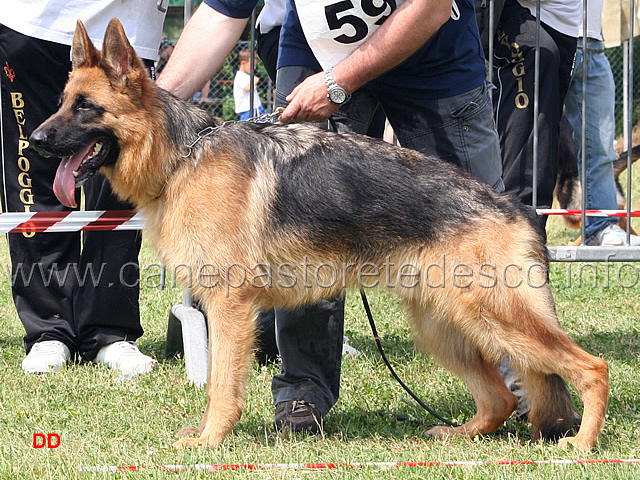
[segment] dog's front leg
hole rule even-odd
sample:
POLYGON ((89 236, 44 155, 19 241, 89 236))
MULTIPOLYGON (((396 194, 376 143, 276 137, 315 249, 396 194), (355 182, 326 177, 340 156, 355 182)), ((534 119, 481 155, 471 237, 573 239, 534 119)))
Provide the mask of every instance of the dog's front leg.
POLYGON ((207 406, 198 429, 184 429, 179 432, 179 436, 197 433, 197 438, 182 438, 173 444, 177 447, 190 446, 219 446, 232 429, 233 425, 240 419, 242 411, 247 380, 252 360, 251 353, 255 336, 255 325, 254 320, 257 310, 248 298, 252 298, 251 292, 241 291, 223 292, 213 291, 202 301, 206 311, 209 333, 209 348, 207 392, 207 406))

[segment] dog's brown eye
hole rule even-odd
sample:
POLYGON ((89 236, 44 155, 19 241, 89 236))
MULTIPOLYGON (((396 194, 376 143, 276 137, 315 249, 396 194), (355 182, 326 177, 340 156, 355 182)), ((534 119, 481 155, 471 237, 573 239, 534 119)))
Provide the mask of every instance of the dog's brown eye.
POLYGON ((74 111, 80 114, 95 114, 99 115, 103 113, 104 109, 98 105, 90 101, 84 96, 79 96, 74 103, 74 111))
POLYGON ((80 111, 85 111, 92 110, 96 108, 96 105, 89 101, 89 100, 86 96, 82 95, 81 95, 76 98, 74 102, 74 106, 75 110, 80 111))

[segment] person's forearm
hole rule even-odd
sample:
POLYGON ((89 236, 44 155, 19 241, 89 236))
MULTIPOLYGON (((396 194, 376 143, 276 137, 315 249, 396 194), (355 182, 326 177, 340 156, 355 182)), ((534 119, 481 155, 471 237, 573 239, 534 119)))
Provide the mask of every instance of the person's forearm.
POLYGON ((218 12, 207 5, 203 3, 196 11, 185 27, 168 62, 157 81, 157 85, 183 99, 189 99, 208 80, 221 68, 225 60, 235 46, 245 27, 248 19, 231 18, 218 12))
POLYGON ((332 71, 336 83, 351 93, 365 84, 401 63, 414 53, 430 39, 450 17, 452 8, 452 0, 407 0, 398 9, 367 41, 354 51, 344 60, 336 65, 332 71))
MULTIPOLYGON (((404 61, 426 43, 451 16, 452 0, 407 0, 368 40, 355 50, 346 58, 333 67, 332 71, 335 82, 350 93, 404 61)), ((338 109, 338 105, 332 104, 327 97, 327 90, 323 71, 308 77, 286 97, 289 104, 279 118, 283 123, 307 121, 318 122, 326 120, 338 109)))

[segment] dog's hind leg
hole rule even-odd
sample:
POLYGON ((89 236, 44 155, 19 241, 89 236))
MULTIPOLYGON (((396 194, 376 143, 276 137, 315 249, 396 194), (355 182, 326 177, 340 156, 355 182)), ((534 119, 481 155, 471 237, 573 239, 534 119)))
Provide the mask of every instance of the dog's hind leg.
POLYGON ((559 445, 564 448, 570 443, 580 450, 588 450, 595 446, 600 432, 603 428, 607 405, 609 388, 607 363, 602 359, 591 355, 584 351, 562 332, 555 335, 544 336, 531 342, 522 356, 530 356, 531 369, 524 368, 523 384, 529 393, 531 400, 531 409, 529 416, 535 438, 553 438, 566 433, 573 425, 572 411, 566 405, 568 398, 566 387, 562 385, 557 375, 567 379, 574 387, 583 401, 584 409, 580 428, 575 437, 566 437, 559 440, 559 445), (536 369, 538 372, 527 371, 536 369))
POLYGON ((576 436, 563 438, 559 442, 560 447, 570 444, 581 450, 587 450, 595 446, 598 436, 604 425, 609 389, 607 361, 584 352, 562 329, 556 315, 552 297, 548 285, 537 288, 529 288, 523 284, 520 288, 505 289, 500 293, 503 300, 494 313, 496 334, 490 336, 491 344, 498 344, 504 353, 509 355, 512 363, 523 375, 522 382, 530 397, 531 409, 529 416, 535 438, 551 438, 568 432, 573 425, 573 410, 567 390, 558 377, 568 380, 574 387, 583 401, 584 409, 581 426, 576 436))
POLYGON ((469 421, 458 427, 440 426, 428 430, 427 435, 439 437, 455 434, 471 437, 492 433, 503 424, 517 407, 517 398, 506 386, 494 363, 486 359, 477 348, 473 346, 463 334, 447 321, 434 317, 428 318, 428 314, 417 307, 410 308, 416 336, 416 345, 419 349, 431 354, 449 371, 459 376, 467 384, 476 404, 477 412, 469 421))
POLYGON ((211 291, 208 298, 199 299, 205 308, 207 316, 209 340, 209 353, 207 391, 207 405, 198 429, 182 429, 178 435, 199 434, 194 438, 182 438, 173 444, 177 447, 188 446, 219 446, 232 429, 233 425, 240 419, 244 402, 246 384, 252 362, 252 350, 255 337, 255 316, 258 310, 247 298, 251 295, 243 295, 237 291, 232 291, 228 294, 211 291))

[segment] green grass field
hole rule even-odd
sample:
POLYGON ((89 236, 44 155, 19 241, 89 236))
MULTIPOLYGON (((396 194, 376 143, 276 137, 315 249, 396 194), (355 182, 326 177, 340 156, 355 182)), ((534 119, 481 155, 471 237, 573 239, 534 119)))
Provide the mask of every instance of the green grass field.
MULTIPOLYGON (((244 416, 220 449, 175 450, 171 445, 176 431, 185 426, 196 426, 206 402, 204 390, 188 384, 182 359, 163 360, 169 306, 181 302, 181 287, 171 286, 161 292, 152 280, 142 290, 142 322, 146 333, 139 341, 140 349, 160 360, 155 372, 128 383, 117 383, 111 370, 92 364, 71 364, 61 375, 25 376, 21 370, 23 329, 15 313, 6 272, 9 257, 3 241, 0 260, 0 386, 0 478, 241 478, 481 478, 571 479, 576 478, 640 478, 640 464, 577 464, 499 465, 490 462, 640 458, 640 264, 612 265, 552 264, 551 280, 561 322, 571 336, 585 349, 608 360, 611 373, 611 394, 605 429, 597 449, 588 454, 558 450, 554 444, 531 444, 525 424, 510 419, 504 427, 512 433, 470 440, 454 438, 443 441, 423 438, 422 431, 434 420, 413 403, 386 371, 373 342, 358 295, 348 295, 346 334, 361 356, 344 361, 340 400, 326 418, 323 436, 276 437, 273 432, 270 381, 278 367, 257 367, 252 371, 244 416), (450 466, 340 468, 320 470, 282 469, 171 473, 152 469, 136 472, 78 472, 79 467, 163 465, 401 462, 482 462, 478 465, 450 466), (56 449, 36 449, 32 447, 33 433, 58 433, 62 444, 56 449), (398 421, 387 414, 407 414, 413 421, 398 421)), ((454 422, 463 422, 473 415, 473 401, 463 384, 431 360, 415 352, 397 300, 387 295, 370 295, 370 301, 387 354, 406 383, 431 407, 454 422)), ((575 231, 565 230, 560 219, 552 218, 549 226, 550 244, 561 245, 578 236, 575 231)), ((153 252, 145 245, 140 264, 148 267, 158 262, 153 252)))

